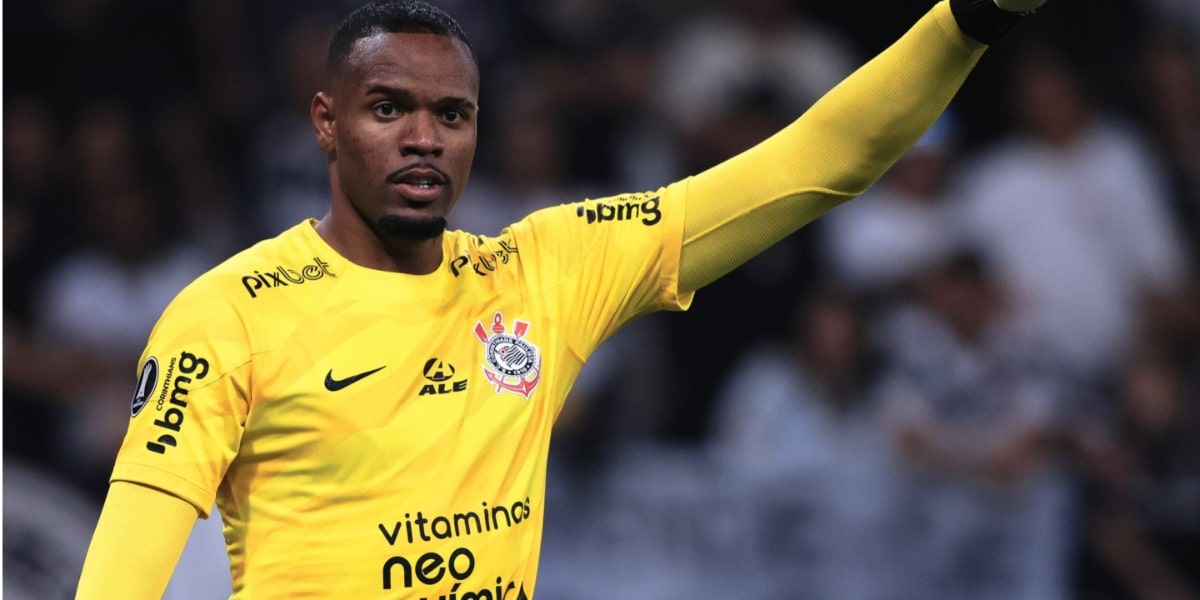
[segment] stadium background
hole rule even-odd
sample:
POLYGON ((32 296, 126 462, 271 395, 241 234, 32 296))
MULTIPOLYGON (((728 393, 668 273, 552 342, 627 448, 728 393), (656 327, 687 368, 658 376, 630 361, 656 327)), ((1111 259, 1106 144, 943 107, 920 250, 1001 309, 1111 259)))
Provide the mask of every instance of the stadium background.
MULTIPOLYGON (((551 598, 799 597, 858 598, 1124 598, 1159 589, 1197 598, 1200 530, 1200 320, 1195 271, 1200 263, 1200 9, 1193 0, 1052 0, 1048 7, 987 56, 921 151, 944 171, 921 188, 936 209, 888 221, 887 193, 907 184, 887 179, 859 217, 888 231, 945 233, 946 248, 924 236, 910 254, 866 243, 864 260, 842 237, 856 226, 823 218, 699 295, 690 314, 653 316, 620 333, 585 371, 556 439, 539 596, 551 598), (1014 295, 989 258, 988 233, 956 246, 975 221, 954 221, 957 206, 973 206, 973 176, 1016 182, 1054 150, 1022 156, 1041 135, 1058 137, 1065 172, 1084 190, 1107 168, 1088 136, 1048 118, 1036 133, 1014 83, 1035 70, 1079 83, 1084 103, 1120 134, 1099 145, 1128 149, 1147 185, 1102 201, 1134 213, 1150 205, 1167 227, 1115 228, 1107 242, 1114 248, 1167 247, 1116 275, 1130 298, 1111 317, 1127 326, 1103 358, 1070 367, 1054 360, 1005 362, 992 351, 961 357, 930 332, 896 333, 896 315, 916 304, 933 322, 957 314, 929 283, 983 283, 993 300, 1014 295), (913 433, 912 411, 942 415, 948 429, 1039 441, 1014 454, 949 466, 929 457, 984 452, 953 435, 936 442, 913 433), (999 369, 999 380, 982 379, 993 406, 938 405, 961 380, 911 367, 932 356, 999 369), (1023 381, 1055 391, 1026 411, 1023 381), (784 407, 755 405, 753 398, 785 398, 784 407), (993 158, 1015 148, 1017 169, 993 158), (898 380, 917 392, 888 397, 898 380)), ((227 255, 308 216, 323 215, 328 181, 308 123, 308 101, 321 82, 324 40, 350 2, 51 0, 4 3, 4 595, 11 598, 70 597, 124 425, 137 356, 156 315, 186 282, 227 255)), ((489 233, 540 205, 655 187, 721 160, 788 121, 835 81, 902 33, 930 4, 924 1, 650 0, 452 0, 439 2, 462 22, 482 57, 483 93, 477 170, 450 226, 489 233)), ((208 523, 182 562, 170 598, 223 598, 220 542, 208 523)), ((1064 222, 1027 214, 1053 258, 1056 243, 1082 234, 1064 222)), ((1026 200, 1025 206, 1051 206, 1060 199, 1049 195, 1026 200)))

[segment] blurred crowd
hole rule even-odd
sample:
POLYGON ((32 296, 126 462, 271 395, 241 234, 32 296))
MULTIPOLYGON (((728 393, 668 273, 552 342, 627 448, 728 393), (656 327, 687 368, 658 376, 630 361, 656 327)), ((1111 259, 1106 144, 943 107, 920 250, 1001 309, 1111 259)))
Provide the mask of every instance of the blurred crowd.
MULTIPOLYGON (((555 599, 631 598, 1044 599, 1200 599, 1200 3, 1192 0, 1054 1, 988 54, 945 116, 877 185, 699 293, 690 313, 652 315, 620 332, 589 362, 560 421, 552 461, 539 596, 555 599)), ((327 209, 329 179, 308 118, 309 100, 322 85, 325 41, 354 1, 47 0, 5 3, 3 124, 4 364, 4 591, 12 597, 69 597, 127 420, 138 356, 159 313, 186 283, 233 252, 327 209)), ((479 52, 482 72, 480 144, 471 181, 450 226, 490 235, 541 206, 658 187, 721 161, 787 124, 830 87, 901 34, 931 2, 772 0, 444 0, 436 2, 461 21, 479 52)), ((176 598, 223 598, 220 579, 201 577, 176 598)), ((181 563, 181 577, 216 564, 207 557, 181 563)))

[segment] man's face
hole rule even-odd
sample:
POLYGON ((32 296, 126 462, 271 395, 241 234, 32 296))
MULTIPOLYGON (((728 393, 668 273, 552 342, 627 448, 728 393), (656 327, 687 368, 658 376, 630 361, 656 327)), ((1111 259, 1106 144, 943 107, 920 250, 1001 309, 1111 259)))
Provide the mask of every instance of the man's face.
POLYGON ((440 234, 447 216, 461 194, 469 176, 477 139, 478 71, 467 47, 463 42, 441 35, 413 33, 381 33, 356 41, 347 64, 333 76, 331 97, 326 97, 332 117, 323 121, 314 115, 319 144, 331 159, 335 202, 345 199, 378 234, 422 238, 440 234))

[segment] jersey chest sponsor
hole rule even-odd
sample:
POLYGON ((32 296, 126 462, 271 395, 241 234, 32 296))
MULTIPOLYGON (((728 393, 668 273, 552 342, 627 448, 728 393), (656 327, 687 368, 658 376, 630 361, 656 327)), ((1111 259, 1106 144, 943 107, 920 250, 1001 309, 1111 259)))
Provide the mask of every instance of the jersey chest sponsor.
POLYGON ((514 556, 480 552, 477 542, 499 535, 526 534, 533 511, 531 498, 505 502, 481 502, 476 506, 445 513, 428 513, 422 510, 404 512, 402 520, 377 523, 377 528, 387 546, 388 555, 382 563, 380 585, 383 590, 412 589, 426 598, 518 599, 527 597, 521 582, 505 578, 499 573, 512 573, 511 566, 499 567, 496 573, 488 573, 489 569, 497 569, 496 560, 510 561, 514 556), (449 542, 432 548, 430 543, 449 542))
POLYGON ((492 389, 495 395, 515 394, 528 401, 542 382, 543 374, 542 350, 530 335, 535 328, 530 322, 519 318, 508 321, 502 311, 495 311, 489 319, 476 321, 470 334, 474 341, 476 357, 467 358, 462 355, 463 348, 454 349, 448 355, 436 354, 417 364, 382 366, 389 357, 386 352, 373 352, 370 359, 337 360, 321 371, 325 393, 358 395, 365 393, 378 394, 381 390, 390 389, 399 393, 402 399, 463 396, 472 390, 481 373, 485 387, 492 389), (396 375, 389 379, 386 373, 394 371, 396 375))
POLYGON ((466 272, 474 272, 477 276, 485 277, 492 273, 497 271, 500 266, 509 264, 519 252, 515 242, 510 239, 497 241, 496 247, 492 251, 466 250, 451 260, 449 264, 451 272, 456 278, 466 272))
POLYGON ((252 274, 244 275, 241 279, 242 284, 251 298, 257 298, 262 291, 320 280, 327 276, 332 277, 337 277, 330 269, 330 265, 318 257, 314 257, 313 262, 294 269, 289 266, 278 265, 274 269, 265 271, 257 270, 252 274))
POLYGON ((452 363, 433 357, 426 361, 422 370, 423 382, 417 395, 422 396, 437 396, 453 394, 467 391, 469 378, 459 375, 458 371, 452 363))

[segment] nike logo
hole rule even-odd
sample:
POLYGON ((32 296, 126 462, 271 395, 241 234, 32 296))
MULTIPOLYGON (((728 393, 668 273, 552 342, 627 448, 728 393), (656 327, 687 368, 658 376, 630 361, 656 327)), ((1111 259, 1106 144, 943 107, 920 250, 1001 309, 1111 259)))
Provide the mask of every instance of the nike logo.
POLYGON ((331 369, 327 374, 324 383, 327 390, 334 392, 341 390, 381 370, 387 366, 381 366, 381 367, 353 375, 349 377, 341 379, 335 379, 331 369))

